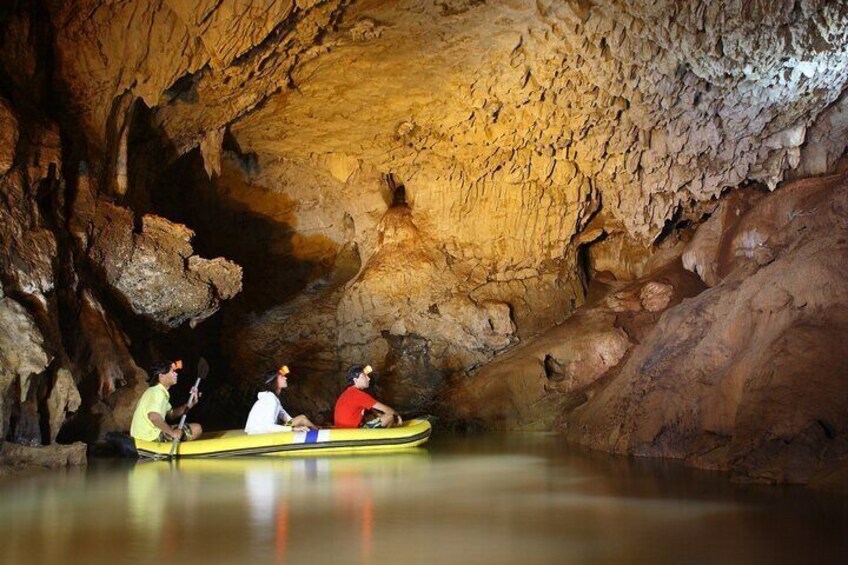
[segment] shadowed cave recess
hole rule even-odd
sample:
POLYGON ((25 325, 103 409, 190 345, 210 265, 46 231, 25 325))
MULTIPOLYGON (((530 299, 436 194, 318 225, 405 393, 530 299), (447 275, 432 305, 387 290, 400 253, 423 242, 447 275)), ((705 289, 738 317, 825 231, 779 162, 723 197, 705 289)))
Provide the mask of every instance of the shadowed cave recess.
POLYGON ((441 428, 558 431, 574 443, 614 453, 677 459, 699 468, 726 470, 747 481, 848 485, 848 223, 848 97, 848 5, 825 1, 699 2, 403 0, 315 1, 39 0, 6 2, 0 14, 0 442, 30 446, 97 445, 109 432, 126 431, 152 361, 182 358, 188 367, 174 394, 185 395, 201 355, 213 366, 194 416, 208 428, 241 427, 264 373, 286 363, 292 370, 286 406, 327 426, 348 365, 361 362, 375 367, 374 394, 407 416, 431 414, 441 428))

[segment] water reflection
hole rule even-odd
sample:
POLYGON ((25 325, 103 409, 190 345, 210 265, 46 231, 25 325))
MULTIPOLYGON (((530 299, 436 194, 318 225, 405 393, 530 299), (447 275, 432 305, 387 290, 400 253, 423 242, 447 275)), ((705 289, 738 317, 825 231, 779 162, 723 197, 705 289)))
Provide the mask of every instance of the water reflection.
POLYGON ((389 558, 411 563, 659 563, 689 561, 711 563, 753 563, 843 562, 848 550, 848 499, 801 490, 732 485, 725 476, 694 472, 678 466, 574 451, 548 435, 436 438, 429 448, 388 455, 311 458, 259 458, 125 464, 112 461, 94 462, 86 472, 61 472, 0 484, 0 557, 3 563, 80 562, 84 563, 199 561, 210 564, 248 561, 262 563, 368 563, 389 558))
MULTIPOLYGON (((384 481, 393 477, 410 477, 417 472, 424 472, 430 459, 425 449, 409 449, 402 452, 388 455, 338 456, 322 458, 255 458, 188 460, 172 463, 162 461, 137 463, 128 475, 127 495, 131 524, 141 546, 154 549, 157 559, 177 558, 180 542, 180 527, 167 517, 169 513, 181 513, 181 505, 189 514, 191 508, 209 505, 210 488, 219 496, 225 489, 244 504, 244 516, 231 515, 242 520, 232 528, 242 531, 246 538, 239 541, 252 548, 273 548, 274 562, 284 563, 288 553, 289 535, 302 535, 309 523, 302 521, 303 514, 311 512, 313 503, 305 499, 318 494, 318 505, 331 505, 347 536, 348 554, 356 547, 363 562, 372 560, 375 509, 374 493, 384 481), (243 496, 238 496, 237 487, 243 484, 243 496), (292 505, 297 515, 293 524, 292 505)), ((321 526, 319 518, 312 526, 321 526)))

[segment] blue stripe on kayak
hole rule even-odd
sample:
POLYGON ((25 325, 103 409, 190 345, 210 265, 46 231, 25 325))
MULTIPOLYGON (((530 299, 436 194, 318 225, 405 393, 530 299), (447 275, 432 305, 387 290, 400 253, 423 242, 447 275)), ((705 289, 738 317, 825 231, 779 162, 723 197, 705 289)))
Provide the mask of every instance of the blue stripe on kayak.
POLYGON ((304 443, 316 443, 318 440, 318 430, 311 430, 307 432, 306 437, 304 443))

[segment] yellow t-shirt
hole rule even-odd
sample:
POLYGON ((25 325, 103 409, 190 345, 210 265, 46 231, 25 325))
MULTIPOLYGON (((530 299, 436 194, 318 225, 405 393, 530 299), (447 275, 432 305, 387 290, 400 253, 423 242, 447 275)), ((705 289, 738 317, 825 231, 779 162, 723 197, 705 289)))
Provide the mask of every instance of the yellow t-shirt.
POLYGON ((147 441, 157 441, 161 432, 161 430, 152 423, 147 415, 151 412, 155 412, 160 414, 164 420, 167 413, 172 409, 169 399, 169 394, 166 388, 160 383, 144 392, 139 401, 133 416, 130 432, 131 436, 137 439, 147 441))

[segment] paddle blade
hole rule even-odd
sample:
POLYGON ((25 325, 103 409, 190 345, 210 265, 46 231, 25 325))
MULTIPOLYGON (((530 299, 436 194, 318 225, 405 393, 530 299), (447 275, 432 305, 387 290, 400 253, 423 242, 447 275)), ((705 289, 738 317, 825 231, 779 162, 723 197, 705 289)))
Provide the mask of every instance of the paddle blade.
POLYGON ((197 373, 198 379, 204 379, 208 375, 209 371, 209 365, 207 361, 206 361, 204 357, 200 357, 197 368, 197 373))

